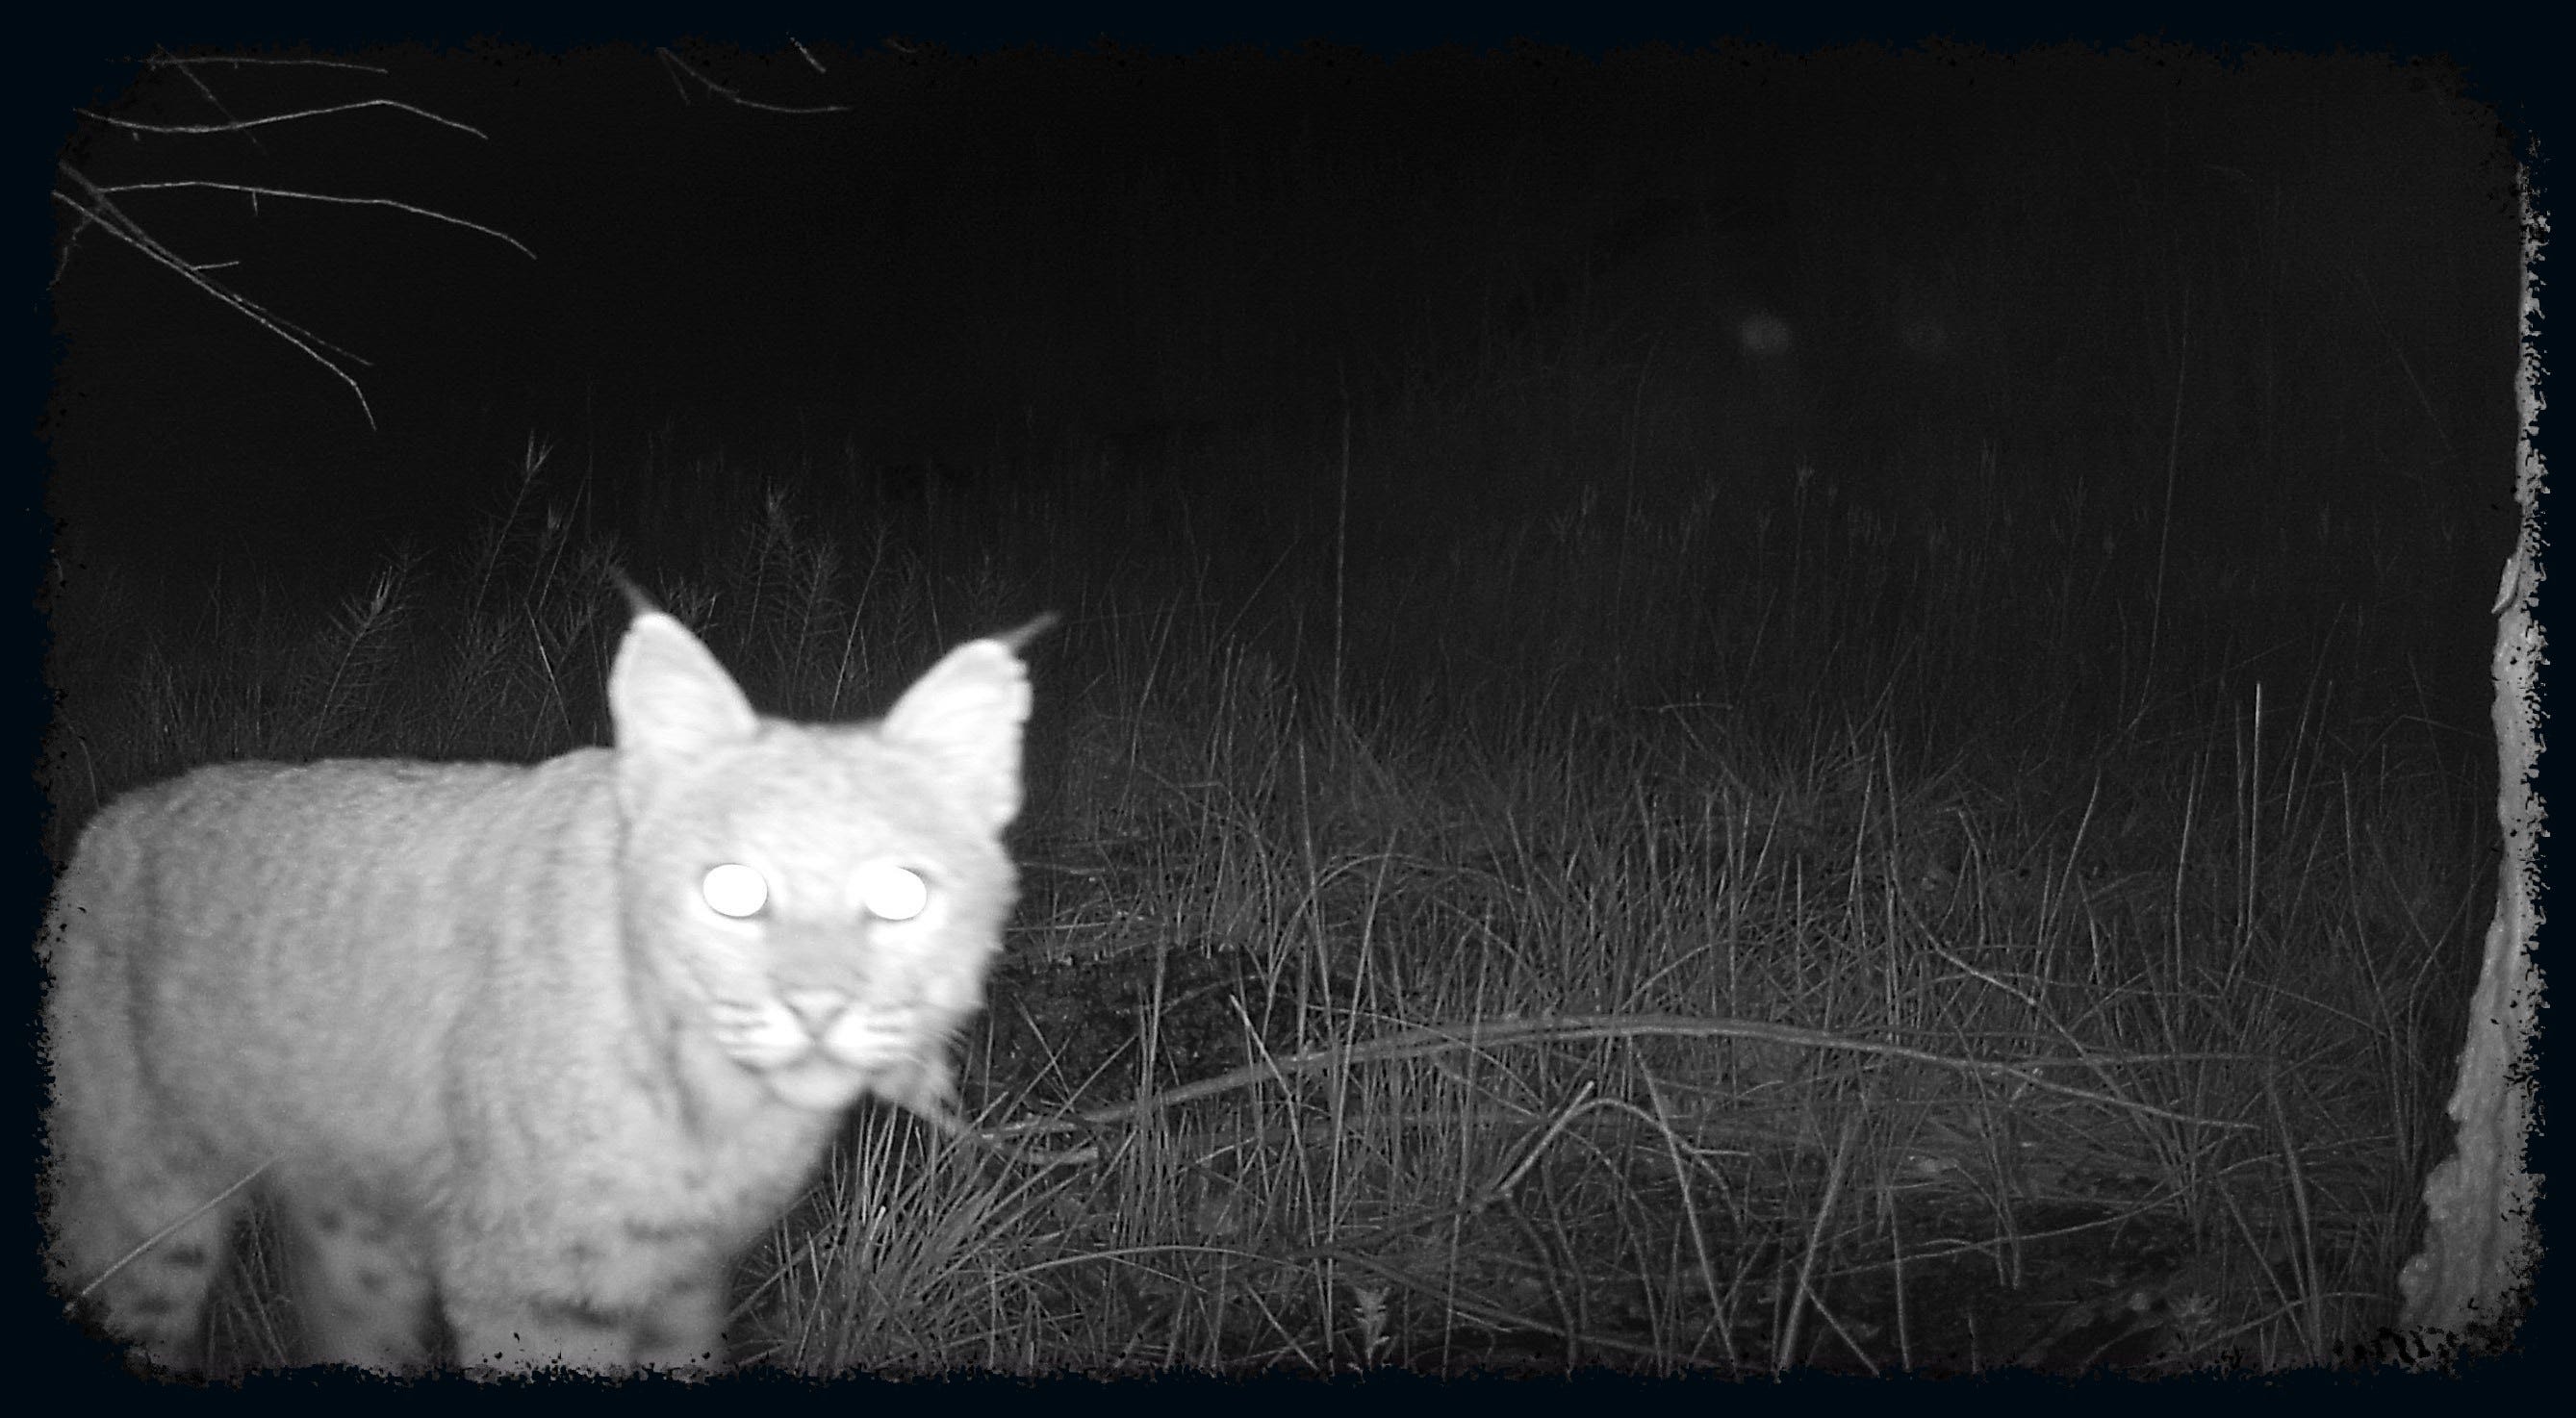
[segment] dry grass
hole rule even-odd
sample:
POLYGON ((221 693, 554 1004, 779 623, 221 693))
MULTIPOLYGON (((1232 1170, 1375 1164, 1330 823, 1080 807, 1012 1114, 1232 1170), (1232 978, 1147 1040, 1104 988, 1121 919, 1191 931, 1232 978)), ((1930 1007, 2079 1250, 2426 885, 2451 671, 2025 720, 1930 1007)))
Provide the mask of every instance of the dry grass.
MULTIPOLYGON (((802 1371, 1568 1369, 1745 1374, 1785 1368, 2284 1368, 2353 1359, 2395 1315, 2395 1273, 2414 1246, 2484 888, 2476 755, 2353 693, 2322 659, 2300 674, 2218 635, 2227 607, 2160 591, 2155 650, 2098 576, 2041 577, 1998 538, 1797 499, 1752 520, 1712 502, 1628 520, 1591 501, 1543 523, 1465 527, 1440 559, 1255 558, 1172 531, 1155 559, 1101 557, 1004 488, 965 511, 883 507, 860 537, 835 536, 781 495, 748 501, 705 575, 643 577, 777 713, 863 710, 948 643, 1058 605, 1069 628, 1040 648, 1023 910, 969 1059, 974 1138, 863 1110, 814 1191, 746 1267, 737 1333, 746 1359, 802 1371), (927 556, 982 517, 982 555, 927 556)), ((605 571, 630 553, 590 531, 531 446, 528 485, 474 547, 392 561, 343 602, 309 611, 233 595, 175 621, 123 581, 73 581, 56 594, 55 852, 109 792, 211 757, 345 752, 532 758, 604 735, 600 688, 617 621, 605 571)), ((286 1319, 262 1280, 219 1322, 218 1351, 274 1363, 286 1319)))

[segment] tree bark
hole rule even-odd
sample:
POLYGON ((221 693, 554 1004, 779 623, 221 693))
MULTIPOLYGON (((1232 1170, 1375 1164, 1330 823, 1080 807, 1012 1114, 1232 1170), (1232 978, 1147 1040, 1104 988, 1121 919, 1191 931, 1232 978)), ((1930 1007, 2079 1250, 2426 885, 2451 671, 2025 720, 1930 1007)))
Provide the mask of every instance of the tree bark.
MULTIPOLYGON (((2537 680, 2545 643, 2532 611, 2541 579, 2534 517, 2540 470, 2531 437, 2537 409, 2533 352, 2526 339, 2518 376, 2517 405, 2522 427, 2517 482, 2522 527, 2495 609, 2501 614, 2492 663, 2495 691, 2493 718, 2500 763, 2498 814, 2504 837, 2495 913, 2486 936, 2481 976, 2470 1010, 2455 1089, 2447 1109, 2457 1128, 2456 1152, 2434 1169, 2424 1189, 2429 1215, 2425 1244, 2400 1275, 2403 1323, 2419 1364, 2507 1348, 2528 1308, 2539 1251, 2533 1219, 2535 1184, 2527 1159, 2534 1091, 2534 1038, 2539 987, 2532 954, 2538 914, 2536 847, 2544 826, 2533 780, 2539 758, 2537 680)), ((2532 285, 2534 247, 2525 195, 2526 245, 2521 320, 2527 338, 2536 310, 2532 285)))

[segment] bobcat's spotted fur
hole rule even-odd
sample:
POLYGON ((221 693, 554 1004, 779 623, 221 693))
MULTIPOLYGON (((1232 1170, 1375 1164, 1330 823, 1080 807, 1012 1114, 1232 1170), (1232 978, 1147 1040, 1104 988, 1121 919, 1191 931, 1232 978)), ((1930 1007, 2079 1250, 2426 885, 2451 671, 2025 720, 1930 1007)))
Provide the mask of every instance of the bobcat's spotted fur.
POLYGON ((58 889, 41 948, 53 976, 44 1016, 54 1077, 46 1187, 53 1276, 106 1329, 156 1363, 192 1366, 206 1297, 242 1204, 266 1196, 290 1244, 292 1288, 309 1357, 384 1369, 434 1363, 442 1315, 455 1361, 470 1369, 701 1367, 723 1362, 730 1267, 808 1179, 845 1109, 864 1092, 923 1111, 947 1102, 949 1033, 975 1010, 1016 884, 999 836, 1019 807, 1028 684, 1012 639, 975 641, 948 655, 875 724, 819 727, 758 717, 724 669, 676 620, 647 610, 628 629, 608 686, 617 742, 531 766, 365 761, 211 766, 120 799, 89 826, 58 889))

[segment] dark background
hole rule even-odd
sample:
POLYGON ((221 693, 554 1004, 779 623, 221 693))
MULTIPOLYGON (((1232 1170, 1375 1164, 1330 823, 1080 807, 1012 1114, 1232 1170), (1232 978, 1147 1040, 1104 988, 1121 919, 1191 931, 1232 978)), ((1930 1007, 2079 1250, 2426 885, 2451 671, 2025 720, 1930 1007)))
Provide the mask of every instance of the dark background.
POLYGON ((1500 698, 1569 674, 1634 704, 1733 694, 1710 663, 1859 647, 1832 699, 1893 682, 1868 656, 1939 656, 1964 701, 2072 696, 2120 716, 2180 684, 2201 709, 2292 685, 2439 725, 2470 762, 2485 731, 2491 593, 2513 538, 2515 308, 2521 239, 2506 118, 2449 57, 2131 44, 2029 48, 1461 47, 839 44, 809 33, 805 48, 436 42, 256 50, 267 65, 101 65, 85 103, 58 115, 51 394, 41 423, 57 580, 116 575, 128 614, 173 623, 204 587, 259 585, 322 608, 398 560, 451 553, 510 508, 544 507, 647 577, 703 574, 779 494, 803 528, 849 544, 892 537, 936 567, 999 554, 1023 612, 1081 596, 1028 569, 1030 543, 1172 597, 1304 670, 1328 612, 1335 686, 1418 677, 1500 698), (97 188, 134 227, 333 355, 358 387, 85 219, 97 188), (228 133, 173 129, 340 108, 228 133))
MULTIPOLYGON (((2141 49, 2119 54, 1657 52, 1600 60, 1544 47, 1393 57, 1327 47, 1178 58, 811 47, 816 60, 683 47, 691 71, 771 103, 846 107, 797 117, 728 104, 633 46, 550 53, 486 43, 340 52, 385 72, 204 67, 197 76, 239 116, 391 98, 481 130, 480 139, 383 106, 231 135, 135 137, 81 117, 64 156, 100 185, 199 178, 397 200, 500 229, 536 253, 410 213, 193 190, 119 193, 126 213, 244 296, 353 352, 376 428, 338 378, 98 231, 78 236, 54 292, 62 358, 48 420, 55 512, 85 554, 175 564, 228 555, 278 573, 455 532, 492 509, 532 432, 615 464, 653 434, 835 464, 809 484, 882 475, 1028 479, 1122 452, 1274 536, 1310 514, 1349 417, 1363 462, 1362 521, 1379 550, 1424 555, 1466 497, 1536 520, 1599 497, 1677 506, 1708 490, 1750 517, 1783 503, 1802 466, 1894 518, 1992 517, 1967 490, 1981 459, 2016 489, 2171 502, 2186 558, 2334 578, 2343 591, 2459 605, 2471 641, 2510 537, 2512 303, 2517 263, 2505 139, 2443 65, 2141 49), (1595 422, 1592 466, 1531 468, 1513 452, 1560 438, 1521 419, 1595 422), (1599 383, 1516 398, 1493 377, 1586 361, 1599 383), (1776 318, 1792 345, 1774 358, 1744 344, 1744 321, 1776 318)), ((104 75, 93 112, 138 123, 212 121, 197 85, 167 70, 104 75)))

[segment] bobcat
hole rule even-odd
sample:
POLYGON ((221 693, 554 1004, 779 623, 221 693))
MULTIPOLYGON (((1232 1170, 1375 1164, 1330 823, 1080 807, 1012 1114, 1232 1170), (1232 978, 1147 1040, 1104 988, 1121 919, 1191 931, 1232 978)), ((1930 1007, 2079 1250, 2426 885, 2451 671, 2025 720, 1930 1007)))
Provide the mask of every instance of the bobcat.
POLYGON ((117 800, 87 830, 57 891, 41 948, 53 975, 44 1017, 54 1075, 47 1170, 52 1277, 147 1362, 187 1369, 234 1221, 253 1193, 266 1197, 289 1243, 291 1287, 311 1358, 388 1370, 428 1366, 441 1313, 458 1363, 471 1371, 703 1369, 722 1363, 729 1267, 804 1185, 846 1110, 862 1093, 937 1116, 953 1096, 947 1036, 975 1010, 1017 883, 999 836, 1018 810, 1029 687, 1017 647, 1043 624, 953 650, 873 725, 811 726, 761 717, 703 644, 669 616, 644 608, 626 631, 608 685, 616 742, 530 766, 364 761, 210 766, 117 800))

